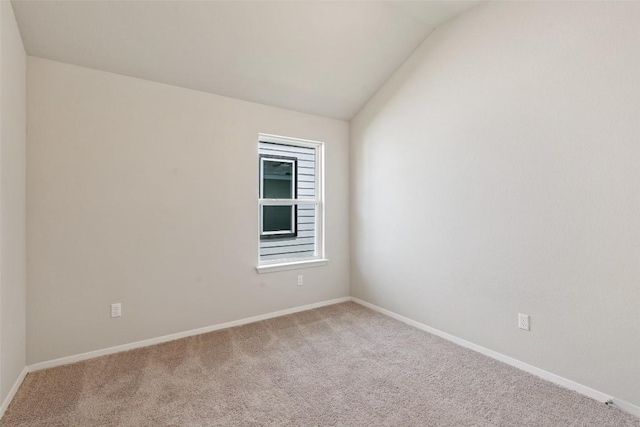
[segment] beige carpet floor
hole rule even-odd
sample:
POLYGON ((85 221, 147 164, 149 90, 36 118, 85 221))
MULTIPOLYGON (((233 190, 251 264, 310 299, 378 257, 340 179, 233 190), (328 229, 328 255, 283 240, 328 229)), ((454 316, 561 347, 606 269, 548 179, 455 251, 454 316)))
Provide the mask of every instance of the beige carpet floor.
POLYGON ((352 303, 345 303, 309 311, 29 374, 1 422, 1 426, 391 426, 639 426, 640 419, 491 359, 352 303))

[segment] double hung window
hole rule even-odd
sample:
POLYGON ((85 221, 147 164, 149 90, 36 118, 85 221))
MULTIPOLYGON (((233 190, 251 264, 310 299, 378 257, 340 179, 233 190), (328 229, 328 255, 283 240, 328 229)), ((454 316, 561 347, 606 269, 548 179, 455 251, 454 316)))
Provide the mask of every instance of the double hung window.
POLYGON ((323 251, 323 215, 324 211, 322 194, 322 143, 260 134, 259 143, 259 256, 258 271, 265 271, 286 265, 298 266, 316 261, 326 262, 323 251))

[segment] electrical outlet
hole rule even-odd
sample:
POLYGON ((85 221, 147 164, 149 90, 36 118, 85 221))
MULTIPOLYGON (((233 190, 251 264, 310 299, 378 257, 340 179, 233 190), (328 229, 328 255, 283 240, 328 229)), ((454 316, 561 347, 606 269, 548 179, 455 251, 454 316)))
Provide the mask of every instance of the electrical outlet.
POLYGON ((530 316, 528 315, 519 313, 518 316, 518 328, 528 331, 530 330, 530 316))
POLYGON ((111 304, 111 317, 113 318, 117 317, 121 317, 122 314, 121 303, 113 303, 115 304, 111 304))
POLYGON ((303 276, 301 275, 299 275, 297 279, 297 284, 298 286, 302 286, 303 284, 303 276))

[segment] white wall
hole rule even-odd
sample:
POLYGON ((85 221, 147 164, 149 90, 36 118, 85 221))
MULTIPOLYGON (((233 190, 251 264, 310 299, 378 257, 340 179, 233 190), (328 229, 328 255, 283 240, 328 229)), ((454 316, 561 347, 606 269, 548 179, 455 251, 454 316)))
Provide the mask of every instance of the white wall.
POLYGON ((29 364, 349 295, 348 174, 348 123, 36 58, 28 58, 28 205, 27 209, 28 263, 28 360, 29 364), (258 248, 258 132, 323 141, 326 145, 326 250, 329 266, 257 275, 256 268, 258 248), (123 303, 123 318, 109 319, 109 303, 123 303), (304 287, 296 286, 296 275, 304 274, 304 287))
POLYGON ((26 330, 25 297, 26 292, 25 241, 25 210, 26 112, 26 56, 10 2, 1 0, 0 5, 0 255, 0 404, 4 401, 25 366, 26 330))
POLYGON ((502 2, 482 5, 437 30, 352 121, 351 181, 352 295, 402 315, 638 405, 640 401, 640 143, 640 3, 502 2), (525 332, 516 328, 517 312, 530 314, 532 331, 525 332))

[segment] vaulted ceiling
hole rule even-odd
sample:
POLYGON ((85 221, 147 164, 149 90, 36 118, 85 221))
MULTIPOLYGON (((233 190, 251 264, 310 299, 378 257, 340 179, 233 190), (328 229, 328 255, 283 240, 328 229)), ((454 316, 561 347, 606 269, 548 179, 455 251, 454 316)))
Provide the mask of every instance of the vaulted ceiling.
POLYGON ((26 50, 30 55, 274 106, 330 117, 349 120, 405 60, 435 27, 473 6, 477 2, 437 1, 420 2, 386 1, 113 1, 96 0, 76 1, 35 1, 13 0, 13 6, 26 50))

